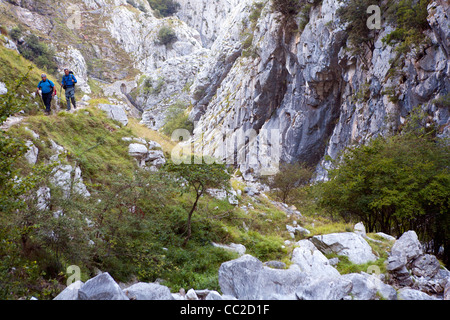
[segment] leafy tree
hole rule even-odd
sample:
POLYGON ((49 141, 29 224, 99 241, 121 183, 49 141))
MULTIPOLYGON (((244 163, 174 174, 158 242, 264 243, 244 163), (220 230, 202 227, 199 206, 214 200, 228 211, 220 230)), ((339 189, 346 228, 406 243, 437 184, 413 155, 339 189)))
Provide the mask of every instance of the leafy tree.
POLYGON ((173 163, 169 163, 165 166, 165 170, 176 178, 178 178, 179 183, 184 184, 183 193, 194 191, 195 200, 188 214, 187 227, 187 235, 184 242, 184 246, 186 246, 192 234, 191 225, 193 215, 197 207, 199 201, 207 189, 213 188, 218 189, 230 189, 230 176, 224 164, 206 164, 203 159, 193 156, 192 155, 190 164, 183 163, 178 165, 173 163))
POLYGON ((299 13, 299 12, 304 1, 296 0, 273 0, 272 6, 274 10, 279 12, 283 14, 284 15, 293 16, 299 13))
POLYGON ((367 20, 369 16, 367 13, 367 8, 372 5, 377 5, 381 6, 381 0, 351 0, 345 3, 346 5, 338 9, 337 14, 341 21, 343 23, 347 24, 346 30, 348 34, 348 40, 353 52, 360 55, 367 47, 370 51, 374 49, 374 45, 376 30, 370 30, 367 26, 367 20))
MULTIPOLYGON (((48 73, 55 73, 57 70, 57 65, 55 59, 55 53, 54 48, 50 49, 45 43, 41 42, 37 36, 33 34, 26 36, 23 43, 18 45, 19 51, 23 57, 35 63, 39 68, 46 69, 48 73)), ((21 28, 13 28, 11 32, 12 32, 12 38, 17 41, 20 37, 22 33, 21 28)))
POLYGON ((266 182, 270 188, 276 190, 281 201, 285 203, 288 201, 290 195, 293 190, 309 183, 313 175, 313 171, 309 168, 302 164, 298 163, 291 164, 283 164, 281 167, 279 172, 274 176, 266 178, 266 182))
POLYGON ((157 12, 157 16, 159 14, 163 17, 167 17, 172 15, 176 13, 179 9, 181 5, 177 2, 173 0, 148 0, 149 3, 152 9, 157 12))
MULTIPOLYGON (((399 236, 407 230, 415 230, 424 242, 433 241, 435 254, 437 254, 441 245, 448 248, 450 244, 450 178, 448 165, 450 161, 449 142, 437 140, 433 128, 423 126, 426 121, 419 113, 413 113, 401 134, 387 137, 379 137, 362 146, 349 148, 335 163, 334 169, 330 170, 330 180, 320 186, 322 192, 319 203, 331 213, 336 214, 348 221, 363 221, 370 232, 381 231, 399 236)), ((444 261, 449 264, 449 250, 446 249, 444 261)))
POLYGON ((176 41, 177 41, 177 37, 175 32, 172 28, 165 26, 164 26, 159 30, 158 35, 159 44, 167 46, 171 44, 176 41))

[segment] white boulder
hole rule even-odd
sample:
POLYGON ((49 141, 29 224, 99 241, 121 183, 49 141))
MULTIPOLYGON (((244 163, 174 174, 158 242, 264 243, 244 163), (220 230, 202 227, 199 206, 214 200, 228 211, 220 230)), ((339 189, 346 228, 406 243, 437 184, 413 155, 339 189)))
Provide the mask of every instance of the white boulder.
POLYGON ((352 263, 361 264, 377 260, 377 257, 373 253, 371 248, 367 241, 357 234, 350 232, 346 233, 337 233, 325 235, 314 236, 311 240, 317 248, 326 254, 331 253, 335 253, 339 255, 347 256, 352 263))

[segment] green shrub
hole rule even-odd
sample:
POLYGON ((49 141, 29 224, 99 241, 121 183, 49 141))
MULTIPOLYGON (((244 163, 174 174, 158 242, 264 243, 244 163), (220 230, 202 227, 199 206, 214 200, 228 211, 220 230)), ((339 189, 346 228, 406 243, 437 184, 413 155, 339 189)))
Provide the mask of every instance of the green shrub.
POLYGON ((54 49, 49 49, 47 45, 39 40, 39 38, 35 35, 32 34, 25 37, 25 40, 23 44, 18 46, 19 51, 24 58, 33 62, 40 68, 47 70, 48 73, 55 74, 57 70, 57 66, 55 58, 55 53, 54 49))
POLYGON ((187 130, 192 134, 194 129, 194 125, 192 121, 189 120, 189 116, 186 112, 187 107, 184 103, 179 101, 174 104, 168 108, 166 122, 164 126, 161 131, 168 136, 172 136, 173 132, 178 129, 183 129, 187 130))
POLYGON ((450 108, 450 95, 449 93, 447 94, 442 96, 434 100, 433 99, 433 103, 437 105, 438 107, 443 108, 450 108))
POLYGON ((172 15, 176 13, 179 9, 181 5, 177 2, 173 0, 148 0, 149 3, 152 9, 156 12, 157 16, 167 17, 172 15))
MULTIPOLYGON (((400 135, 376 138, 362 146, 349 148, 335 164, 334 169, 330 170, 330 181, 323 184, 319 203, 330 212, 338 214, 347 221, 363 221, 369 232, 378 231, 399 236, 409 230, 416 230, 421 240, 428 243, 432 238, 436 245, 434 249, 437 255, 440 245, 448 247, 450 240, 450 218, 448 214, 450 207, 450 177, 448 166, 450 159, 450 145, 435 139, 436 131, 435 126, 427 126, 427 117, 414 111, 403 127, 400 135)), ((449 252, 445 251, 444 260, 449 263, 449 252)))
POLYGON ((15 41, 18 41, 22 35, 22 31, 21 26, 12 28, 9 33, 10 37, 15 41))
POLYGON ((176 31, 171 28, 166 26, 164 26, 159 30, 158 34, 157 39, 158 37, 159 44, 163 45, 168 46, 173 43, 177 41, 176 31))

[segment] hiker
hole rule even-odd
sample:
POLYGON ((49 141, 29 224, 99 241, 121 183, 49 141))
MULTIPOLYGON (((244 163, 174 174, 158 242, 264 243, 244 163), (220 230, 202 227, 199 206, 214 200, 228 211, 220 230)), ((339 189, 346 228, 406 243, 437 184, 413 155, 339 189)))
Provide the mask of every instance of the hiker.
POLYGON ((39 82, 38 87, 37 94, 39 94, 39 90, 43 91, 42 92, 42 99, 44 104, 46 108, 45 112, 50 115, 51 109, 51 105, 52 99, 56 94, 56 89, 54 84, 51 80, 47 79, 47 75, 42 73, 41 78, 42 80, 39 82))
POLYGON ((75 77, 72 72, 71 73, 68 69, 64 69, 65 74, 62 79, 61 85, 64 89, 67 103, 67 111, 71 111, 71 101, 75 110, 76 109, 75 92, 75 84, 77 83, 77 79, 75 77))

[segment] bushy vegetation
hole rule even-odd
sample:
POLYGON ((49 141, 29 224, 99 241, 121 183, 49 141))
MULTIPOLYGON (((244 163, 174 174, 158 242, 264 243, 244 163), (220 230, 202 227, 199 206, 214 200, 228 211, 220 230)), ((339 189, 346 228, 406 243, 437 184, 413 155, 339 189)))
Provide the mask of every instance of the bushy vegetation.
POLYGON ((184 129, 193 134, 194 126, 193 122, 189 120, 189 116, 186 112, 187 106, 182 102, 180 101, 175 103, 168 108, 166 122, 164 126, 161 131, 168 136, 171 137, 175 130, 184 129))
POLYGON ((158 32, 158 36, 157 36, 159 43, 159 44, 163 45, 168 46, 177 41, 178 38, 177 38, 175 30, 170 27, 166 26, 163 26, 158 32))
POLYGON ((204 159, 198 159, 194 156, 191 156, 188 164, 184 163, 178 164, 170 163, 166 165, 165 170, 172 175, 178 180, 184 181, 185 187, 181 190, 184 192, 194 191, 194 201, 191 209, 189 210, 186 231, 187 234, 183 246, 186 246, 192 235, 192 229, 191 225, 192 217, 197 208, 199 200, 205 193, 207 189, 223 189, 228 191, 230 187, 230 175, 226 169, 225 165, 216 163, 208 164, 205 163, 204 159))
POLYGON ((415 230, 423 242, 433 242, 433 252, 437 255, 441 246, 445 248, 444 262, 449 264, 450 226, 450 177, 448 165, 450 161, 450 150, 448 142, 436 139, 436 128, 425 123, 426 116, 418 111, 414 111, 400 134, 376 138, 365 145, 347 149, 335 163, 335 167, 330 172, 330 181, 318 186, 321 190, 318 203, 330 213, 338 216, 346 221, 363 221, 369 231, 379 231, 398 236, 409 230, 415 230))
POLYGON ((157 16, 167 17, 173 15, 178 11, 180 7, 179 3, 173 0, 148 0, 149 3, 152 9, 156 12, 157 16))
POLYGON ((47 73, 55 74, 57 70, 57 64, 55 58, 55 51, 53 48, 49 48, 44 42, 40 41, 36 35, 32 34, 23 35, 22 28, 16 27, 11 30, 10 34, 12 39, 16 41, 19 51, 24 58, 33 62, 40 68, 46 70, 47 73), (23 42, 18 41, 23 36, 23 42))
POLYGON ((429 28, 427 20, 428 13, 427 7, 431 0, 421 0, 417 1, 413 0, 391 1, 386 2, 379 0, 353 0, 344 2, 347 4, 338 10, 338 15, 342 22, 347 24, 348 41, 353 52, 360 55, 367 49, 374 50, 375 37, 381 30, 370 30, 367 26, 367 20, 369 16, 366 11, 369 6, 376 5, 380 7, 382 15, 382 19, 397 28, 382 40, 389 45, 398 44, 397 51, 403 55, 418 47, 426 38, 423 31, 429 28))
MULTIPOLYGON (((8 87, 15 88, 16 92, 25 98, 21 100, 21 109, 27 114, 36 114, 40 108, 34 103, 39 103, 38 99, 31 96, 30 93, 35 92, 37 85, 41 79, 40 77, 41 73, 45 72, 44 70, 37 68, 35 64, 26 59, 15 51, 8 49, 1 45, 0 46, 0 65, 2 66, 0 69, 0 79, 7 84, 8 87), (28 76, 23 78, 20 86, 16 85, 15 80, 22 75, 28 74, 28 76), (29 72, 29 68, 33 68, 33 72, 29 72)), ((58 82, 52 75, 48 75, 49 79, 56 83, 58 82)))
POLYGON ((313 175, 313 170, 305 165, 298 163, 294 163, 292 164, 284 164, 280 166, 280 171, 276 175, 267 177, 264 180, 271 189, 274 194, 284 203, 288 202, 290 196, 294 190, 309 184, 310 181, 313 175))

